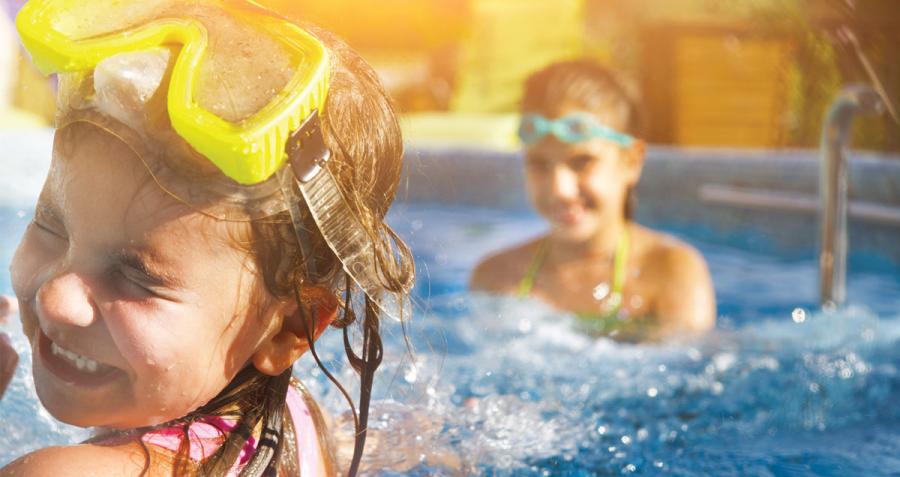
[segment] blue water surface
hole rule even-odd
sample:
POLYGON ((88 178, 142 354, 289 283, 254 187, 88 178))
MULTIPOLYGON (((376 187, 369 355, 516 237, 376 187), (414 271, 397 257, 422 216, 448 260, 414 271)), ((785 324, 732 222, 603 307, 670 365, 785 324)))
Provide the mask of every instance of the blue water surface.
MULTIPOLYGON (((813 254, 745 251, 737 244, 707 242, 689 226, 666 228, 700 249, 709 263, 716 287, 720 318, 716 332, 696 341, 660 344, 623 344, 578 334, 570 318, 539 303, 468 293, 466 285, 471 268, 484 254, 541 232, 543 224, 530 213, 403 203, 391 213, 391 222, 415 250, 420 279, 415 291, 417 310, 405 333, 416 352, 410 357, 401 327, 385 321, 386 360, 378 378, 367 464, 378 469, 369 475, 601 476, 614 475, 733 476, 900 476, 900 318, 900 270, 876 257, 851 256, 848 308, 826 313, 816 309, 816 272, 813 254)), ((57 423, 35 401, 27 364, 21 366, 9 393, 0 406, 0 465, 38 446, 82 440, 88 432, 57 423)), ((347 404, 306 356, 294 369, 329 411, 345 422, 347 404)), ((6 266, 30 212, 0 208, 0 265, 6 266)), ((345 363, 338 333, 327 333, 318 346, 323 360, 353 392, 354 377, 345 363)), ((16 347, 28 362, 26 340, 10 325, 16 347)), ((0 292, 9 292, 8 275, 0 273, 0 292)))

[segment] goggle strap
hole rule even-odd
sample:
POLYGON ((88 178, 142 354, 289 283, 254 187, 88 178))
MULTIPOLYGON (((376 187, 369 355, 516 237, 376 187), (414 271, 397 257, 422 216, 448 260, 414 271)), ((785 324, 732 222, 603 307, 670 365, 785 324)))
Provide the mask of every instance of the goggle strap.
POLYGON ((288 205, 288 209, 296 236, 300 247, 302 261, 307 279, 314 283, 319 279, 318 272, 313 253, 313 249, 309 235, 304 225, 303 220, 304 215, 301 209, 300 197, 301 196, 295 187, 295 181, 293 176, 289 173, 281 173, 279 177, 285 201, 288 205))
MULTIPOLYGON (((317 114, 310 117, 294 135, 297 139, 288 148, 294 182, 326 243, 340 261, 346 274, 384 314, 398 321, 409 316, 408 305, 401 294, 386 292, 375 258, 375 246, 371 237, 344 197, 335 178, 325 165, 331 155, 325 145, 317 114)), ((301 236, 307 233, 303 227, 298 201, 292 200, 289 208, 302 248, 304 240, 310 243, 301 236)), ((309 251, 304 251, 304 262, 310 262, 311 246, 309 251)))
POLYGON ((323 169, 331 157, 331 152, 325 145, 318 114, 318 110, 313 110, 309 117, 305 120, 298 130, 292 134, 287 145, 287 154, 295 176, 300 183, 305 183, 310 181, 323 169))

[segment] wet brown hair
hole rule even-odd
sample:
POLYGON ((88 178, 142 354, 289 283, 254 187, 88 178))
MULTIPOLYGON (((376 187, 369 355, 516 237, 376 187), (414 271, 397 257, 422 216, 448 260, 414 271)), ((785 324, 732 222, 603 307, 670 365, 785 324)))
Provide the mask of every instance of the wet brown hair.
MULTIPOLYGON (((395 195, 401 172, 403 147, 400 129, 393 106, 376 73, 361 57, 335 36, 313 25, 302 25, 329 49, 331 62, 331 82, 328 99, 320 117, 325 141, 333 156, 327 167, 336 178, 343 195, 375 244, 375 258, 387 293, 404 293, 415 278, 411 252, 383 221, 395 195)), ((362 452, 373 375, 381 360, 382 350, 379 311, 367 297, 362 310, 355 310, 351 298, 352 282, 343 271, 341 262, 331 251, 306 209, 304 224, 311 245, 312 257, 304 257, 288 211, 250 223, 252 240, 246 248, 255 261, 266 288, 275 299, 297 299, 307 324, 307 333, 315 359, 331 379, 315 352, 313 334, 316 305, 300 299, 309 286, 342 291, 345 302, 332 326, 343 329, 345 348, 352 367, 361 375, 361 392, 357 422, 357 449, 362 452), (356 320, 360 314, 364 350, 358 355, 351 348, 347 330, 356 320), (304 260, 314 260, 318 277, 306 277, 304 260)), ((238 432, 232 432, 218 452, 200 466, 198 475, 223 475, 233 465, 248 436, 258 425, 262 425, 259 447, 241 475, 268 475, 274 470, 295 468, 297 449, 285 449, 285 434, 293 431, 284 400, 291 376, 290 368, 277 377, 266 376, 249 365, 220 395, 196 414, 215 415, 235 406, 241 411, 238 432)), ((350 475, 355 475, 359 461, 351 462, 350 475)))
MULTIPOLYGON (((574 104, 586 111, 601 114, 612 122, 609 126, 636 138, 642 137, 642 127, 637 102, 633 99, 611 71, 593 60, 581 59, 554 63, 534 73, 526 80, 521 108, 523 113, 536 113, 550 117, 555 116, 559 107, 564 104, 574 104)), ((628 188, 624 213, 627 220, 633 220, 636 198, 633 188, 628 188)))

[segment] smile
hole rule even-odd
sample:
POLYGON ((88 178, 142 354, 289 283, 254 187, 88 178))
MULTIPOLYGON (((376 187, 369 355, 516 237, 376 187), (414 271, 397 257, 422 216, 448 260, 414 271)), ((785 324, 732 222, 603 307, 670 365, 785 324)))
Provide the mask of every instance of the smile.
POLYGON ((109 371, 110 367, 103 365, 98 362, 86 357, 60 347, 57 343, 51 341, 51 353, 55 356, 65 361, 76 368, 79 371, 87 373, 96 374, 102 372, 109 371))
POLYGON ((47 370, 61 380, 73 385, 84 386, 95 386, 115 379, 120 373, 117 368, 104 364, 65 348, 53 341, 41 331, 38 345, 39 353, 42 363, 47 370))

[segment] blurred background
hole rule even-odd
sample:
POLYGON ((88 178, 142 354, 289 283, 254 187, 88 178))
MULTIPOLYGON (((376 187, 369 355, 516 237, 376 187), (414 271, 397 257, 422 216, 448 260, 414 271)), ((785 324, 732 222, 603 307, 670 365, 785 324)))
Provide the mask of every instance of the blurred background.
MULTIPOLYGON (((381 71, 388 86, 407 116, 410 140, 482 140, 503 142, 515 122, 503 117, 517 110, 524 77, 553 61, 589 56, 618 72, 644 107, 646 136, 651 143, 690 146, 816 147, 824 113, 842 84, 869 81, 876 74, 894 102, 900 95, 900 64, 896 61, 900 38, 900 4, 895 0, 560 0, 331 0, 268 0, 272 5, 288 4, 308 18, 342 35, 381 71), (500 128, 485 127, 484 121, 496 123, 500 128)), ((888 116, 859 122, 854 144, 869 149, 900 151, 900 129, 888 116)))
MULTIPOLYGON (((339 34, 376 66, 404 114, 408 139, 414 142, 472 142, 514 148, 515 117, 525 76, 554 61, 587 56, 596 59, 615 70, 643 105, 646 138, 650 143, 683 146, 734 146, 764 148, 817 147, 825 111, 842 84, 869 82, 876 75, 894 106, 900 94, 900 62, 896 61, 900 38, 900 4, 893 0, 558 0, 260 0, 263 4, 311 20, 339 34)), ((27 123, 52 117, 52 97, 15 44, 7 18, 0 30, 0 106, 11 105, 17 112, 15 118, 27 123)), ((862 148, 900 152, 900 129, 889 115, 857 121, 853 144, 862 148)), ((23 1, 1 0, 10 18, 23 1)))

